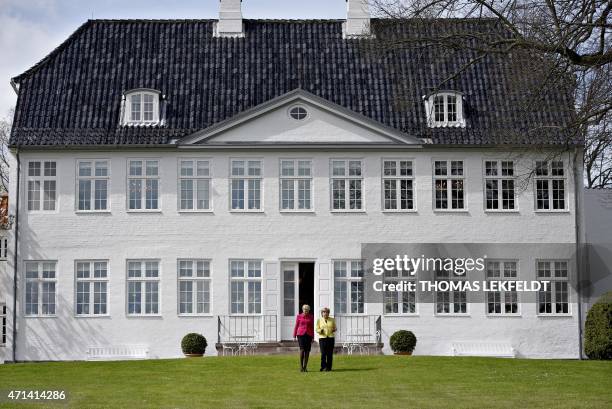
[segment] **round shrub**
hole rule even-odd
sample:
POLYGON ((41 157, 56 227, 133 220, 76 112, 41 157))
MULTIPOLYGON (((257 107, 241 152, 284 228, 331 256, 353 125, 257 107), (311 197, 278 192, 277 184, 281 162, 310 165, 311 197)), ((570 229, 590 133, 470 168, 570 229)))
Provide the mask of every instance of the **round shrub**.
POLYGON ((591 359, 608 360, 612 360, 612 291, 602 297, 592 306, 587 315, 585 324, 584 343, 584 348, 587 356, 591 359))
POLYGON ((417 341, 416 337, 413 332, 405 330, 399 330, 392 334, 390 338, 390 346, 392 350, 396 353, 402 353, 400 352, 408 353, 412 353, 416 345, 417 341))
POLYGON ((207 340, 203 335, 195 333, 189 333, 183 337, 181 343, 181 347, 184 354, 204 354, 207 346, 207 340))

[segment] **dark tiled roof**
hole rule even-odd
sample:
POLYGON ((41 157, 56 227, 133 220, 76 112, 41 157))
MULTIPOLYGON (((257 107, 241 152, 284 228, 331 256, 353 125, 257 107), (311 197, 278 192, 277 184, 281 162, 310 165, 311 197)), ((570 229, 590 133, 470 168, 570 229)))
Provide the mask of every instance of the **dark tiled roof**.
MULTIPOLYGON (((300 88, 415 137, 430 138, 436 144, 505 144, 559 143, 566 140, 557 129, 566 125, 572 100, 557 86, 531 93, 525 90, 536 88, 528 79, 526 59, 518 52, 510 58, 490 56, 469 67, 458 76, 445 82, 442 88, 462 91, 466 100, 467 125, 465 129, 431 129, 427 127, 422 96, 436 89, 475 56, 473 52, 442 50, 431 45, 379 53, 370 50, 374 40, 345 40, 342 35, 342 20, 281 21, 267 20, 245 20, 245 39, 212 37, 213 20, 90 20, 39 63, 15 79, 20 88, 10 145, 89 145, 162 144, 210 126, 295 89, 300 88), (119 122, 122 92, 137 88, 159 89, 166 98, 166 124, 153 128, 121 128, 119 122)), ((495 20, 439 20, 436 24, 420 25, 402 24, 402 32, 412 38, 431 35, 432 30, 482 29, 500 33, 495 20)), ((378 41, 391 29, 381 26, 378 41)))

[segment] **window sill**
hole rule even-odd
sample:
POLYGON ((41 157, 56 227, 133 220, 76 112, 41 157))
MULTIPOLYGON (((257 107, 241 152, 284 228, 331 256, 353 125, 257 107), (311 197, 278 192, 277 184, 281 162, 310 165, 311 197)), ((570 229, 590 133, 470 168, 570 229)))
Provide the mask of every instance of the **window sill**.
POLYGON ((336 317, 357 316, 368 316, 368 314, 364 312, 362 313, 341 313, 335 314, 336 317))
POLYGON ((264 210, 262 209, 247 210, 239 209, 232 209, 228 212, 233 213, 238 213, 236 214, 245 213, 256 213, 254 214, 260 213, 264 213, 264 210))
POLYGON ((499 214, 503 214, 507 213, 514 214, 520 213, 520 210, 518 209, 510 209, 506 210, 500 209, 484 209, 485 213, 499 214))
POLYGON ((27 210, 27 213, 30 214, 34 215, 39 214, 44 215, 55 214, 59 214, 59 210, 57 209, 55 210, 27 210))
POLYGON ((385 213, 393 214, 412 213, 418 213, 418 210, 416 209, 397 210, 389 210, 383 209, 382 212, 385 213))
POLYGON ((465 209, 433 209, 434 213, 441 213, 439 214, 448 213, 469 213, 469 211, 466 207, 465 209))
POLYGON ((330 210, 331 213, 339 214, 348 213, 360 214, 365 214, 367 210, 363 209, 354 210, 346 209, 347 210, 339 209, 333 209, 335 210, 330 210))
POLYGON ((471 317, 471 314, 469 313, 434 313, 434 316, 437 317, 471 317))
POLYGON ((162 213, 162 210, 160 209, 129 209, 131 210, 126 210, 126 213, 138 214, 139 213, 162 213))
POLYGON ((162 314, 126 314, 126 317, 129 318, 162 318, 162 314))
POLYGON ((178 213, 181 214, 189 214, 208 213, 214 213, 214 210, 212 209, 204 209, 190 210, 184 209, 186 210, 178 210, 178 213))
POLYGON ((55 314, 51 315, 24 315, 24 318, 55 318, 59 317, 55 314))
POLYGON ((313 209, 279 209, 279 212, 282 213, 286 213, 290 214, 295 213, 315 213, 315 210, 313 209))
POLYGON ((548 209, 536 210, 538 209, 534 210, 534 213, 541 214, 545 214, 566 213, 570 213, 570 210, 568 209, 551 209, 553 210, 548 209))
POLYGON ((383 313, 385 314, 381 314, 385 317, 394 318, 413 317, 420 317, 420 314, 418 313, 383 313))
POLYGON ((485 313, 486 318, 522 318, 522 313, 501 313, 497 314, 493 313, 485 313))
POLYGON ((202 314, 188 314, 184 313, 182 314, 180 313, 176 316, 183 318, 196 317, 200 317, 213 318, 214 316, 215 315, 210 313, 202 314))
POLYGON ((122 122, 122 126, 127 127, 143 127, 158 126, 162 125, 162 122, 158 120, 154 120, 156 121, 127 121, 123 123, 122 122))
POLYGON ((88 314, 84 314, 76 315, 75 313, 74 318, 81 319, 86 318, 84 319, 95 318, 111 318, 111 315, 109 314, 92 314, 86 315, 88 314))
POLYGON ((86 215, 91 214, 110 214, 112 213, 110 209, 106 210, 75 210, 75 213, 78 214, 86 215))
POLYGON ((250 313, 252 314, 246 313, 230 313, 229 315, 233 317, 256 317, 263 316, 263 313, 250 313))
POLYGON ((573 314, 569 313, 551 313, 549 314, 539 313, 538 312, 537 317, 542 318, 568 318, 573 317, 573 314))
POLYGON ((429 120, 431 121, 427 125, 431 128, 439 128, 450 127, 454 128, 461 127, 466 127, 466 125, 465 120, 454 121, 450 121, 438 122, 429 120))

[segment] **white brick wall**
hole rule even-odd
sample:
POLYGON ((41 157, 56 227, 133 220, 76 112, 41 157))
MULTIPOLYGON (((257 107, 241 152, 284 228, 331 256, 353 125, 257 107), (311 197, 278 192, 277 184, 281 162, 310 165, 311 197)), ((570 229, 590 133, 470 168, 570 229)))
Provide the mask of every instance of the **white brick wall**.
MULTIPOLYGON (((55 159, 58 163, 58 212, 30 214, 25 209, 25 188, 21 185, 19 276, 23 275, 23 259, 58 260, 57 318, 23 318, 23 280, 19 281, 20 311, 17 360, 41 360, 84 359, 87 346, 91 344, 149 344, 151 357, 173 357, 181 355, 179 343, 185 332, 202 332, 209 341, 208 353, 213 353, 217 335, 215 315, 229 313, 228 258, 257 258, 269 263, 278 263, 280 258, 315 259, 320 264, 339 258, 359 258, 361 242, 410 242, 575 243, 574 192, 571 173, 568 177, 569 212, 539 214, 534 212, 533 191, 529 188, 518 198, 519 214, 488 214, 483 211, 482 157, 506 158, 506 152, 453 148, 452 152, 430 149, 412 150, 336 152, 328 151, 244 151, 234 150, 184 151, 144 148, 131 151, 60 151, 20 152, 23 170, 29 158, 55 159), (210 258, 212 273, 212 317, 177 317, 176 264, 178 258, 210 258), (136 258, 161 258, 161 317, 126 318, 126 260, 136 258), (109 317, 79 318, 74 317, 74 259, 109 259, 109 317), (230 213, 228 187, 229 157, 251 157, 264 158, 264 212, 253 214, 230 213), (75 165, 79 158, 107 158, 111 160, 110 214, 75 214, 75 165), (213 213, 177 213, 177 156, 211 158, 213 213), (364 162, 364 188, 365 212, 356 214, 330 213, 329 159, 336 157, 362 158, 364 162), (381 212, 381 157, 413 158, 415 172, 417 213, 393 214, 381 212), (313 158, 314 213, 279 213, 279 157, 313 158), (126 160, 135 157, 159 158, 161 177, 161 213, 126 213, 126 160), (468 211, 457 213, 432 211, 432 158, 464 159, 468 211)), ((577 316, 548 318, 536 317, 534 305, 526 305, 520 318, 486 318, 482 304, 472 306, 470 317, 434 317, 432 304, 422 304, 418 317, 383 318, 383 342, 397 328, 413 329, 419 339, 416 354, 449 354, 451 341, 500 338, 512 342, 522 356, 537 357, 574 358, 578 356, 578 333, 577 316)), ((7 268, 0 281, 0 291, 8 301, 12 292, 12 263, 10 254, 7 268)), ((13 165, 11 179, 11 213, 15 213, 15 169, 13 165)))

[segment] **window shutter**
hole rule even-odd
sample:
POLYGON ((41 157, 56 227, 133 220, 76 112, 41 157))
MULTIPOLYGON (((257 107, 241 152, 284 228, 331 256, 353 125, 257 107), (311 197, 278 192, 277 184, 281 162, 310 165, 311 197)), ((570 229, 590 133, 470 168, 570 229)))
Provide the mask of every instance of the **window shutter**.
POLYGON ((266 262, 264 264, 264 283, 263 287, 264 303, 262 310, 265 315, 276 315, 276 329, 277 333, 276 335, 277 339, 280 339, 281 314, 280 307, 280 287, 279 264, 278 262, 266 262))
POLYGON ((335 314, 334 309, 333 297, 331 296, 333 288, 333 283, 330 271, 330 263, 318 263, 318 280, 316 281, 317 287, 315 290, 315 294, 319 297, 315 298, 318 305, 312 307, 317 309, 315 316, 319 317, 318 312, 321 308, 326 307, 330 308, 331 312, 331 316, 335 314))

